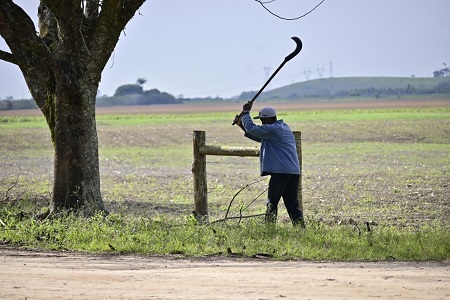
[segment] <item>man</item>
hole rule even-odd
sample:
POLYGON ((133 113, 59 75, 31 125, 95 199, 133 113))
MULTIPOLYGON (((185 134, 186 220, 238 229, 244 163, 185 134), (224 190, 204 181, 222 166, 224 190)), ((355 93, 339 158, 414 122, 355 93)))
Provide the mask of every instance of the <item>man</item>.
POLYGON ((301 170, 297 154, 295 138, 289 126, 281 120, 277 120, 276 111, 271 107, 266 107, 260 110, 258 115, 253 119, 260 119, 263 125, 255 125, 250 116, 250 111, 252 107, 252 103, 248 102, 243 107, 243 112, 237 123, 245 132, 245 137, 261 143, 260 152, 260 170, 261 176, 270 175, 266 214, 266 223, 276 221, 278 212, 278 204, 282 196, 284 203, 292 223, 304 227, 303 212, 299 209, 298 196, 298 189, 301 170))

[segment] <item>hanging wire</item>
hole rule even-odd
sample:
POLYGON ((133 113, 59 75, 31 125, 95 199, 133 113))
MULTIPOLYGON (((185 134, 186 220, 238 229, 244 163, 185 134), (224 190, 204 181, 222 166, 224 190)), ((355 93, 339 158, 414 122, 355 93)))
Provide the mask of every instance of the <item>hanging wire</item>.
POLYGON ((269 1, 255 0, 257 2, 267 11, 271 14, 281 19, 290 21, 295 20, 302 18, 311 13, 325 1, 326 0, 320 0, 322 1, 315 6, 315 7, 306 13, 300 16, 292 18, 286 18, 278 15, 274 13, 265 6, 265 4, 266 4, 274 2, 276 1, 274 0, 269 1))

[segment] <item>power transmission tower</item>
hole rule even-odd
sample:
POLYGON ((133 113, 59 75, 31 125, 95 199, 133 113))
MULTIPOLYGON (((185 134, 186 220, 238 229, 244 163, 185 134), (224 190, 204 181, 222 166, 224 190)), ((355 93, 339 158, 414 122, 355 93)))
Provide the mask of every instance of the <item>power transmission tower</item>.
POLYGON ((333 65, 331 60, 330 59, 329 70, 329 77, 332 78, 333 78, 333 65))
MULTIPOLYGON (((269 78, 271 74, 271 69, 270 65, 268 66, 264 66, 263 70, 264 70, 265 76, 265 80, 266 82, 269 78)), ((267 87, 268 91, 270 88, 270 83, 267 87)))
POLYGON ((323 78, 324 67, 322 67, 324 66, 320 67, 318 65, 317 70, 319 78, 323 78))
POLYGON ((305 80, 308 81, 309 81, 310 77, 311 71, 310 69, 306 70, 308 69, 304 69, 305 80))

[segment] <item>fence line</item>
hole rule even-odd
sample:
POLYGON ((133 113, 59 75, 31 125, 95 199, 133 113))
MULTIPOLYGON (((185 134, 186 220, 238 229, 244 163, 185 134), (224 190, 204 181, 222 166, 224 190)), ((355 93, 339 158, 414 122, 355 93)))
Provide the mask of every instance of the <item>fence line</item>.
MULTIPOLYGON (((193 131, 193 160, 192 169, 194 185, 194 203, 195 207, 194 214, 197 219, 202 222, 208 222, 207 180, 206 163, 206 155, 226 156, 255 157, 259 156, 259 148, 255 147, 242 147, 214 146, 206 145, 206 136, 205 131, 193 131)), ((295 131, 293 132, 296 142, 298 159, 301 166, 302 164, 301 131, 295 131)), ((302 176, 300 175, 298 191, 298 197, 299 207, 303 212, 302 183, 302 176)))

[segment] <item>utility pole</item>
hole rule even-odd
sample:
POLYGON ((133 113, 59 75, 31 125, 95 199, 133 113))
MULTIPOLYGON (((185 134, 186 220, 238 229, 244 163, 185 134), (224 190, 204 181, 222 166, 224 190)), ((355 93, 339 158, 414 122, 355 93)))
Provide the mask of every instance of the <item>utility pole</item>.
MULTIPOLYGON (((269 66, 264 66, 263 71, 264 69, 265 77, 266 82, 269 78, 271 74, 271 67, 269 66)), ((270 88, 270 85, 267 87, 269 91, 270 88)))

